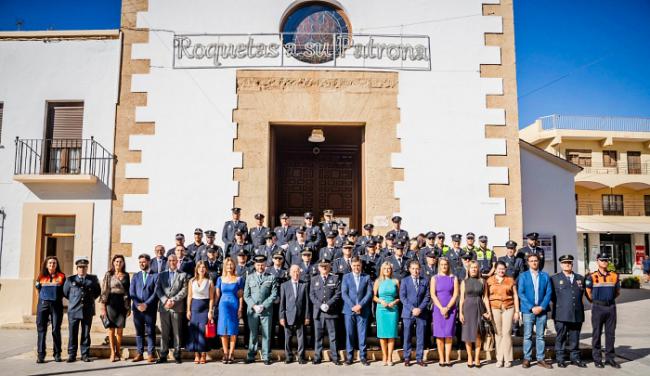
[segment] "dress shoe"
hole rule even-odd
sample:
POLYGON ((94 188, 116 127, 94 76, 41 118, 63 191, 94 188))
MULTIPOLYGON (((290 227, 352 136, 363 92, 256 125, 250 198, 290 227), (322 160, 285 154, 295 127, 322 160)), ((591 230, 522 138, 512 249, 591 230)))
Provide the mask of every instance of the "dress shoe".
POLYGON ((68 363, 71 363, 76 362, 76 358, 74 357, 67 357, 69 358, 65 361, 68 363))
POLYGON ((167 363, 167 358, 165 357, 162 357, 158 358, 155 362, 156 364, 160 364, 167 363))
POLYGON ((54 357, 54 361, 58 363, 58 362, 62 362, 62 359, 60 355, 55 355, 54 357))
POLYGON ((45 363, 45 361, 43 357, 37 357, 36 363, 39 364, 45 363))
POLYGON ((427 364, 426 363, 422 361, 418 361, 417 364, 422 367, 427 367, 427 364))
POLYGON ((557 364, 558 367, 561 368, 565 368, 567 367, 567 363, 564 361, 558 361, 557 364))
POLYGON ((602 368, 600 369, 604 368, 604 364, 600 361, 594 361, 595 367, 598 368, 602 368))
POLYGON ((553 368, 551 364, 546 362, 545 360, 541 360, 537 362, 538 366, 540 366, 547 369, 551 369, 553 368))
POLYGON ((293 361, 294 360, 290 358, 286 358, 288 359, 285 359, 284 363, 287 364, 291 364, 293 361))
POLYGON ((337 360, 332 360, 332 363, 337 366, 341 366, 342 364, 342 362, 340 360, 336 359, 337 360))
POLYGON ((314 365, 321 364, 322 360, 321 362, 321 359, 317 359, 315 358, 312 362, 314 365))
POLYGON ((157 360, 151 355, 148 355, 147 359, 145 360, 149 363, 153 363, 157 360))
POLYGON ((254 362, 254 360, 249 358, 245 358, 244 361, 245 364, 250 364, 254 362))
POLYGON ((144 358, 142 354, 137 354, 132 360, 132 362, 139 362, 144 360, 144 358))
POLYGON ((271 360, 267 359, 263 361, 264 365, 268 365, 267 366, 272 364, 271 360))
POLYGON ((615 361, 616 360, 611 359, 610 360, 606 360, 605 363, 606 364, 614 368, 619 369, 621 368, 620 364, 615 361))
POLYGON ((404 362, 404 366, 406 367, 410 367, 410 361, 409 359, 405 359, 404 362))
POLYGON ((351 360, 346 360, 345 363, 345 365, 349 365, 348 366, 353 364, 353 361, 351 360))
POLYGON ((301 358, 301 359, 298 360, 298 363, 302 365, 306 364, 307 362, 306 360, 301 358))
POLYGON ((522 365, 523 368, 529 368, 530 366, 530 361, 528 360, 523 360, 522 365))
POLYGON ((586 363, 580 360, 576 361, 571 361, 571 364, 576 366, 580 368, 585 368, 587 367, 586 363))
POLYGON ((92 359, 88 356, 82 356, 82 361, 85 362, 92 362, 92 359))
POLYGON ((362 359, 360 363, 364 366, 370 366, 370 362, 366 359, 362 359))
POLYGON ((181 356, 177 356, 179 357, 175 357, 175 362, 176 364, 180 364, 182 363, 182 359, 181 356))

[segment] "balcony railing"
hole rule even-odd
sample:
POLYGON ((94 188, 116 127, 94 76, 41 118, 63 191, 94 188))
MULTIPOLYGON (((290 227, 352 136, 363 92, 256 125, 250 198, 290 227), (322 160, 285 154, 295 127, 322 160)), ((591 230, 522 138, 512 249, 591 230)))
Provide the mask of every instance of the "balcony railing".
POLYGON ((601 164, 591 163, 592 164, 578 163, 583 169, 582 174, 618 174, 641 175, 650 175, 650 163, 635 163, 631 164, 619 163, 615 166, 609 166, 601 164))
POLYGON ((14 175, 91 175, 96 177, 106 185, 111 188, 112 174, 115 156, 92 138, 88 139, 21 139, 17 137, 15 141, 16 145, 15 164, 14 175))
POLYGON ((650 205, 645 204, 644 201, 634 200, 636 201, 626 201, 621 205, 611 205, 608 207, 603 208, 602 202, 598 201, 578 201, 576 208, 576 215, 595 215, 618 216, 650 216, 650 205))

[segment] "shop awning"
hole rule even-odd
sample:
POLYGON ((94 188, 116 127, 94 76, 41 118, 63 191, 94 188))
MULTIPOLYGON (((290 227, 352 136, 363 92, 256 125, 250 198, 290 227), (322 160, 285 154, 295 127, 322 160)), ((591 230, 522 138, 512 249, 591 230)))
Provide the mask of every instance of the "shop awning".
POLYGON ((650 220, 647 223, 611 221, 606 219, 599 222, 585 222, 578 220, 577 223, 577 232, 600 233, 604 233, 608 232, 613 233, 645 233, 650 232, 650 220))

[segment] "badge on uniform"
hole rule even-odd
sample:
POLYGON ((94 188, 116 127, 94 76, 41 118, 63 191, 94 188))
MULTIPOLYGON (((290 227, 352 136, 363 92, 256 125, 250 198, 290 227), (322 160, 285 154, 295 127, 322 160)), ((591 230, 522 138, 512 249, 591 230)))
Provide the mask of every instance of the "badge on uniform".
POLYGON ((319 282, 316 282, 315 285, 317 288, 319 286, 319 282))
POLYGON ((564 281, 561 280, 559 283, 560 285, 564 284, 564 281))

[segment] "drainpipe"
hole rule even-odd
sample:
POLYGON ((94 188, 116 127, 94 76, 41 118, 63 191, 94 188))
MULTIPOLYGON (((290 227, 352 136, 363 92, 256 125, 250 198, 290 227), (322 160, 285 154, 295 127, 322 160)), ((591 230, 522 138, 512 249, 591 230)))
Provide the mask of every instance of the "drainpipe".
POLYGON ((2 274, 2 269, 1 271, 2 265, 2 258, 3 242, 5 225, 5 221, 6 213, 3 207, 1 210, 0 208, 0 277, 2 274))

